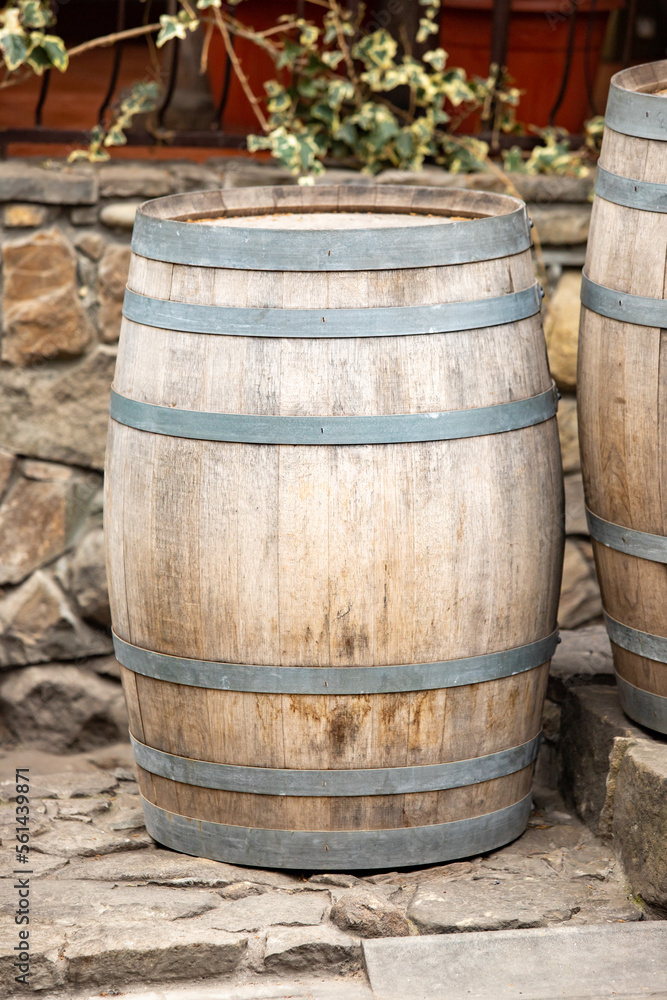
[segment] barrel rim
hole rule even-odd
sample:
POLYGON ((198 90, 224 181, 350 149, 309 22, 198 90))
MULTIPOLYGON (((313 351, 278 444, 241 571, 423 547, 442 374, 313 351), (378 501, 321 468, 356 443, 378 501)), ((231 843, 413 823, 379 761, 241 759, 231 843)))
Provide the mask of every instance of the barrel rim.
POLYGON ((611 80, 605 116, 605 125, 614 131, 635 137, 661 141, 667 141, 667 96, 649 92, 641 87, 667 86, 667 59, 624 69, 616 73, 611 80), (628 85, 630 81, 643 76, 647 77, 645 84, 628 85))
POLYGON ((137 209, 131 246, 136 255, 165 262, 195 266, 272 271, 354 271, 402 269, 479 262, 521 253, 531 248, 530 226, 524 201, 509 195, 450 188, 363 184, 356 185, 257 187, 194 192, 145 201, 137 209), (260 205, 248 206, 247 216, 294 211, 317 213, 341 208, 349 211, 409 214, 465 214, 471 217, 438 225, 350 230, 270 230, 253 227, 217 227, 186 219, 240 214, 249 189, 260 205), (205 213, 197 211, 197 200, 207 195, 211 202, 205 213), (482 206, 495 207, 497 211, 484 214, 482 206))

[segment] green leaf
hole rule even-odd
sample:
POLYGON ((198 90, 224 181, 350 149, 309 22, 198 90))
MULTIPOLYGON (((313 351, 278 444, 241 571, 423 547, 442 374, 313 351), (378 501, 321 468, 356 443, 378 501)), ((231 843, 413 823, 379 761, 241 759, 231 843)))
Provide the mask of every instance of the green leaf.
POLYGON ((191 18, 187 11, 180 11, 178 15, 172 15, 164 14, 160 15, 159 20, 161 27, 156 40, 156 46, 159 48, 171 40, 177 38, 182 40, 186 38, 188 30, 195 31, 199 23, 197 19, 191 18))
POLYGON ((52 35, 44 35, 41 41, 41 46, 45 51, 48 58, 52 66, 64 73, 69 64, 69 59, 64 42, 60 37, 52 35))
POLYGON ((320 56, 322 62, 329 68, 335 70, 336 68, 344 58, 344 54, 339 50, 323 51, 320 56))
POLYGON ((439 47, 435 49, 425 52, 422 58, 424 62, 433 67, 436 71, 441 72, 445 69, 448 57, 448 53, 443 48, 439 47))
POLYGON ((382 69, 387 69, 392 66, 398 49, 397 41, 384 29, 380 29, 371 34, 365 36, 353 47, 353 55, 364 62, 365 67, 369 70, 375 67, 382 69))
POLYGON ((8 71, 12 72, 24 63, 29 51, 29 41, 26 35, 22 32, 13 32, 9 30, 0 30, 0 49, 2 52, 5 65, 8 71))
POLYGON ((197 9, 207 9, 211 7, 220 8, 221 6, 221 0, 197 0, 197 9))
POLYGON ((51 68, 51 62, 45 49, 40 45, 35 45, 30 51, 25 60, 26 65, 29 65, 39 77, 45 70, 51 68))
POLYGON ((119 124, 114 124, 109 129, 104 139, 104 147, 115 146, 121 146, 127 144, 127 139, 122 129, 119 124))
POLYGON ((355 93, 354 85, 349 80, 341 79, 332 80, 328 86, 328 90, 326 100, 330 107, 334 109, 339 109, 344 102, 353 100, 355 93))
POLYGON ((55 19, 49 6, 40 0, 19 0, 20 21, 25 28, 32 29, 40 29, 49 26, 54 23, 55 19))

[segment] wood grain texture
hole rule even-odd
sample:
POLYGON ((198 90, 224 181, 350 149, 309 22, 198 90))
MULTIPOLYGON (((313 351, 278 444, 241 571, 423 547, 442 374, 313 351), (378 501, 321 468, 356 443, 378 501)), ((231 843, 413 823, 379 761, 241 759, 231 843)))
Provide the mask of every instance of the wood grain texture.
MULTIPOLYGON (((579 346, 578 401, 583 478, 588 506, 594 513, 617 524, 653 534, 667 535, 667 331, 608 319, 582 308, 579 346)), ((667 298, 667 215, 619 206, 596 197, 593 208, 585 271, 592 280, 619 291, 659 299, 667 298)), ((594 541, 596 564, 605 608, 611 616, 632 628, 667 637, 667 566, 620 553, 594 541)), ((636 180, 664 184, 667 179, 667 142, 636 138, 605 129, 600 164, 610 172, 636 180)), ((617 671, 636 686, 662 694, 667 693, 667 667, 613 646, 617 671)), ((655 70, 637 68, 623 81, 645 91, 656 90, 655 70)))
MULTIPOLYGON (((563 542, 562 480, 555 419, 532 428, 462 440, 393 445, 302 447, 195 441, 153 435, 111 422, 107 478, 109 577, 115 630, 127 642, 169 654, 214 661, 291 666, 369 666, 440 661, 511 648, 543 638, 555 628, 563 542)), ((130 398, 185 409, 284 416, 416 413, 493 405, 540 394, 550 385, 541 321, 537 316, 517 323, 460 333, 381 338, 359 338, 321 340, 211 336, 162 330, 123 321, 114 389, 130 398)), ((369 696, 263 695, 188 687, 122 672, 133 732, 144 743, 172 753, 221 763, 296 769, 388 767, 446 762, 480 756, 524 743, 538 732, 548 669, 547 664, 515 677, 452 689, 369 696)), ((385 271, 284 273, 188 267, 133 256, 128 285, 134 292, 180 302, 258 308, 366 308, 471 301, 525 289, 535 281, 529 252, 476 264, 385 271)), ((468 788, 426 794, 320 799, 244 795, 193 788, 143 773, 141 790, 156 805, 195 818, 274 829, 384 829, 423 825, 483 814, 520 800, 529 790, 531 769, 468 788)), ((481 215, 495 206, 493 195, 475 201, 481 215)), ((392 206, 390 194, 380 193, 380 212, 392 206)), ((248 191, 249 212, 260 196, 248 191)), ((341 192, 352 204, 360 193, 341 192)))

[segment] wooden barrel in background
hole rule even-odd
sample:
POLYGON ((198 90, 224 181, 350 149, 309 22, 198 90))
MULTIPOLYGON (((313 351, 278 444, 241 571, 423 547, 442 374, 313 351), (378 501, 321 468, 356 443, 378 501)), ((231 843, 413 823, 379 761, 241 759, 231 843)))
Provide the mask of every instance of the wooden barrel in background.
POLYGON ((548 372, 525 206, 515 199, 483 193, 366 186, 242 189, 177 196, 146 203, 138 213, 112 404, 107 469, 106 532, 116 650, 122 671, 148 829, 157 841, 186 853, 243 864, 307 869, 375 868, 428 863, 480 853, 517 837, 526 827, 549 660, 554 648, 563 538, 562 484, 553 387, 548 372))
POLYGON ((626 69, 612 78, 583 280, 579 354, 578 397, 582 465, 589 523, 622 706, 632 720, 667 734, 667 159, 667 97, 656 92, 667 89, 667 61, 626 69))

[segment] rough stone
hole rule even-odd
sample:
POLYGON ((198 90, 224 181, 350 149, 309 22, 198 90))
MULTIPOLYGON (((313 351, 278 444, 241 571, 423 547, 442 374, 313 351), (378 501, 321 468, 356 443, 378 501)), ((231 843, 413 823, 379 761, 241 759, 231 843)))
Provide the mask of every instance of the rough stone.
POLYGON ((643 740, 628 748, 622 759, 616 783, 612 826, 615 850, 622 863, 633 891, 663 916, 667 916, 667 742, 643 740))
MULTIPOLYGON (((100 526, 87 533, 77 545, 73 552, 59 562, 56 573, 65 590, 73 596, 77 607, 85 620, 91 620, 103 626, 109 626, 111 622, 107 579, 105 566, 104 531, 100 526)), ((0 525, 2 516, 2 508, 0 508, 0 525)), ((119 675, 116 667, 114 675, 119 675)))
POLYGON ((99 469, 103 467, 108 422, 109 392, 115 364, 115 352, 109 347, 100 347, 77 364, 63 371, 60 367, 47 370, 16 368, 3 372, 3 391, 0 395, 0 445, 17 453, 99 469))
POLYGON ((581 271, 564 271, 559 281, 550 303, 545 319, 544 326, 551 372, 556 383, 560 389, 571 391, 576 388, 578 343, 580 307, 581 271))
POLYGON ((558 614, 558 619, 562 628, 570 629, 587 622, 602 615, 601 596, 592 565, 587 561, 580 545, 571 538, 566 539, 561 592, 558 614))
POLYGON ((141 201, 129 201, 127 202, 113 202, 103 207, 100 212, 100 221, 108 227, 123 230, 132 230, 137 209, 141 201))
POLYGON ((254 895, 258 895, 268 891, 268 887, 246 881, 242 881, 228 886, 218 891, 219 895, 226 900, 239 900, 254 895))
MULTIPOLYGON (((31 796, 36 799, 77 800, 97 797, 114 791, 118 785, 118 781, 113 775, 101 773, 73 773, 63 772, 46 775, 34 775, 31 780, 31 796)), ((0 795, 6 787, 11 789, 11 782, 0 786, 0 795)))
POLYGON ((97 879, 104 881, 141 883, 167 886, 223 888, 241 882, 246 883, 250 880, 260 885, 297 889, 304 885, 297 877, 281 873, 247 869, 207 859, 186 857, 161 849, 134 855, 111 857, 93 861, 83 861, 72 868, 72 878, 83 879, 97 879))
POLYGON ((565 799, 573 804, 579 814, 596 834, 599 830, 600 814, 605 804, 611 752, 616 737, 643 738, 644 732, 630 722, 622 711, 615 687, 604 685, 575 685, 569 689, 563 704, 561 733, 562 779, 561 787, 565 799))
POLYGON ((18 159, 11 159, 0 163, 0 188, 4 201, 21 201, 35 203, 76 205, 94 204, 97 200, 98 194, 97 176, 93 168, 87 165, 71 165, 55 164, 50 168, 34 165, 18 159))
POLYGON ((604 624, 586 626, 575 630, 561 630, 560 641, 551 663, 549 685, 549 697, 561 703, 567 695, 568 688, 574 681, 578 683, 595 682, 609 685, 614 683, 614 671, 611 647, 604 624))
POLYGON ((309 877, 308 883, 312 885, 319 885, 348 888, 363 884, 359 878, 353 875, 341 872, 334 872, 332 873, 318 873, 309 877))
POLYGON ((37 570, 25 581, 0 600, 0 667, 22 666, 58 660, 106 654, 112 652, 113 646, 110 635, 86 624, 78 618, 68 600, 51 575, 44 570, 37 570))
POLYGON ((172 161, 169 166, 174 179, 174 188, 182 192, 194 190, 209 190, 218 189, 223 186, 224 179, 221 174, 207 166, 187 161, 177 162, 172 161))
POLYGON ((247 946, 247 937, 203 928, 198 920, 183 923, 155 921, 147 925, 135 924, 97 928, 77 937, 66 949, 68 982, 79 984, 93 984, 97 989, 133 981, 150 982, 173 980, 199 979, 204 972, 207 977, 227 975, 235 969, 242 960, 247 946))
POLYGON ((98 476, 81 475, 67 467, 58 467, 45 462, 33 477, 29 471, 38 464, 33 462, 24 468, 24 476, 14 482, 0 508, 0 585, 20 583, 34 570, 52 561, 73 544, 82 527, 91 502, 99 486, 98 476))
POLYGON ((32 667, 13 673, 0 686, 0 711, 7 726, 14 736, 39 748, 57 753, 83 751, 119 740, 127 731, 127 717, 122 691, 118 684, 100 677, 80 667, 57 665, 45 667, 32 667))
POLYGON ((105 164, 98 167, 99 189, 100 198, 129 198, 139 196, 143 198, 152 198, 166 195, 173 192, 173 181, 168 169, 140 163, 130 163, 126 162, 105 164))
POLYGON ((581 464, 578 437, 577 406, 575 396, 564 395, 559 402, 558 415, 558 425, 564 474, 575 472, 581 470, 581 464))
POLYGON ((25 204, 7 204, 3 211, 3 223, 6 228, 34 228, 44 225, 47 220, 49 213, 47 208, 41 205, 25 204))
POLYGON ((12 453, 0 448, 0 499, 1 501, 10 482, 15 465, 15 457, 12 453))
POLYGON ((143 811, 140 806, 137 807, 119 811, 113 821, 109 823, 109 829, 115 831, 122 831, 126 830, 130 831, 142 829, 145 825, 143 811))
POLYGON ((106 244, 105 240, 99 233, 93 232, 85 232, 78 235, 74 241, 75 247, 88 257, 92 261, 98 261, 103 254, 106 244))
POLYGON ((363 887, 354 887, 341 894, 334 904, 331 911, 331 921, 342 930, 356 934, 363 938, 407 936, 410 932, 410 926, 402 909, 368 889, 363 887))
POLYGON ((88 799, 81 799, 67 800, 56 805, 58 818, 76 820, 92 820, 92 817, 108 812, 111 807, 111 802, 110 798, 92 798, 88 799))
POLYGON ((269 925, 303 926, 312 926, 320 923, 329 904, 328 892, 304 892, 291 894, 276 892, 267 892, 259 895, 249 895, 242 899, 225 903, 211 916, 210 926, 233 932, 244 931, 257 931, 269 925))
POLYGON ((98 315, 98 326, 100 337, 106 343, 117 341, 120 331, 122 307, 131 254, 130 246, 117 244, 108 246, 100 262, 98 272, 98 296, 100 305, 98 315))
POLYGON ((361 967, 361 949, 359 940, 342 932, 332 925, 324 924, 317 927, 285 927, 271 929, 267 935, 264 962, 265 969, 276 973, 300 971, 315 973, 322 971, 351 972, 361 967))
POLYGON ((535 879, 497 878, 490 875, 470 883, 449 882, 442 889, 426 888, 418 890, 408 909, 408 917, 423 934, 432 934, 534 927, 544 927, 551 923, 571 919, 572 909, 562 888, 545 881, 539 882, 535 879))
POLYGON ((591 209, 591 204, 559 204, 531 203, 527 205, 528 213, 538 232, 542 244, 557 245, 569 245, 587 242, 590 223, 591 209))
POLYGON ((9 991, 8 983, 14 984, 16 953, 14 947, 18 942, 18 928, 14 923, 14 919, 5 917, 0 923, 0 996, 15 1000, 27 995, 39 996, 42 991, 58 989, 65 984, 66 964, 63 955, 66 944, 66 937, 63 928, 41 925, 36 920, 30 929, 30 978, 28 987, 9 991))
POLYGON ((121 677, 119 664, 114 655, 109 656, 89 658, 84 665, 94 672, 104 677, 109 677, 119 681, 121 677))
POLYGON ((73 226, 86 226, 95 225, 98 220, 98 209, 96 204, 89 206, 72 208, 70 212, 70 220, 73 226))
POLYGON ((98 827, 78 822, 59 823, 53 830, 33 839, 31 843, 31 850, 38 853, 67 858, 86 857, 94 857, 122 852, 134 851, 150 847, 153 843, 148 834, 139 832, 131 834, 105 830, 98 827))
MULTIPOLYGON (((588 177, 582 178, 511 173, 507 175, 511 188, 515 189, 523 200, 533 203, 565 202, 570 203, 581 203, 585 208, 594 184, 594 171, 588 177)), ((493 191, 504 194, 509 188, 500 177, 491 172, 467 174, 451 174, 437 167, 427 166, 423 170, 415 171, 396 169, 389 169, 382 172, 374 179, 378 184, 398 184, 416 186, 432 186, 462 188, 493 191)))
MULTIPOLYGON (((220 901, 215 893, 204 890, 177 890, 151 886, 143 887, 99 885, 91 882, 61 880, 56 883, 52 881, 41 881, 33 887, 32 902, 34 911, 39 914, 39 923, 65 925, 69 927, 102 926, 117 922, 170 921, 193 918, 216 908, 220 901)), ((9 887, 0 889, 0 914, 12 916, 16 906, 16 891, 9 887)))
POLYGON ((2 360, 16 365, 27 365, 41 359, 78 356, 91 343, 94 333, 92 324, 81 303, 76 283, 76 256, 71 245, 56 228, 34 234, 20 242, 6 243, 3 248, 3 269, 4 275, 2 360))
POLYGON ((589 535, 585 511, 585 502, 583 482, 581 473, 574 473, 565 476, 564 484, 565 490, 565 509, 566 519, 565 526, 567 535, 589 535))

